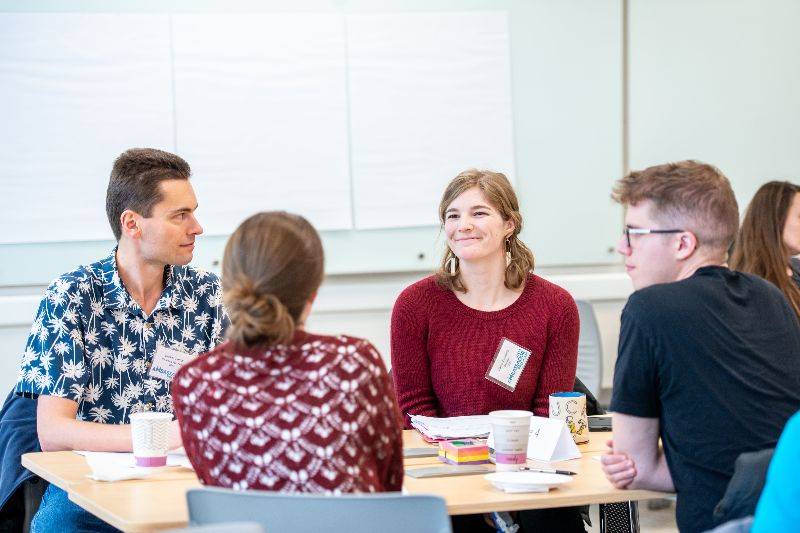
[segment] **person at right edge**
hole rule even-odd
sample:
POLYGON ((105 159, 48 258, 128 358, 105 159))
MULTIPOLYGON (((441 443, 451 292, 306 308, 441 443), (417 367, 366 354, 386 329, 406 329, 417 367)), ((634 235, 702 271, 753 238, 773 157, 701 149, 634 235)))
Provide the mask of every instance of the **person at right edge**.
POLYGON ((732 246, 730 264, 733 269, 757 275, 771 282, 783 292, 796 314, 800 317, 800 260, 796 257, 800 252, 800 186, 786 181, 771 181, 761 186, 753 197, 744 217, 736 240, 732 246))
POLYGON ((734 470, 735 459, 742 453, 774 447, 787 420, 800 406, 800 323, 790 304, 777 287, 755 275, 730 270, 726 265, 728 249, 738 229, 738 205, 728 180, 716 167, 696 161, 681 161, 632 172, 617 182, 612 197, 627 208, 623 235, 618 246, 635 289, 623 311, 611 406, 614 429, 613 450, 601 458, 606 477, 618 488, 638 488, 677 492, 676 522, 681 533, 709 530, 714 526, 713 509, 721 499, 734 470))

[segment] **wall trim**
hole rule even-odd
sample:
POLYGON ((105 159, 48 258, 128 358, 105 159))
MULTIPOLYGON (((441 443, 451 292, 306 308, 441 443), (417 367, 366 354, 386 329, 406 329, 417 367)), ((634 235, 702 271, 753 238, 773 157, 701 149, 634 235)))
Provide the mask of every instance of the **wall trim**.
MULTIPOLYGON (((414 273, 410 274, 395 274, 335 277, 328 278, 320 289, 313 313, 326 313, 385 311, 390 311, 396 298, 405 287, 424 276, 424 274, 414 273)), ((544 278, 567 289, 575 299, 581 299, 593 301, 618 300, 625 300, 633 290, 628 276, 622 272, 563 274, 543 275, 544 278)), ((7 295, 0 296, 0 327, 28 327, 32 322, 45 287, 31 287, 36 293, 7 295)))

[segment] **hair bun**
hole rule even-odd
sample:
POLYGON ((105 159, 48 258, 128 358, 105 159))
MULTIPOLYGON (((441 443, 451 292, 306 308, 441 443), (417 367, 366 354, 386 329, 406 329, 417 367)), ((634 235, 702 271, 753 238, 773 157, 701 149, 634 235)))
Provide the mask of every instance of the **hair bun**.
POLYGON ((292 338, 295 327, 294 320, 287 308, 276 295, 259 291, 249 279, 243 279, 228 288, 224 294, 224 300, 231 322, 227 335, 233 341, 247 346, 288 342, 292 338))

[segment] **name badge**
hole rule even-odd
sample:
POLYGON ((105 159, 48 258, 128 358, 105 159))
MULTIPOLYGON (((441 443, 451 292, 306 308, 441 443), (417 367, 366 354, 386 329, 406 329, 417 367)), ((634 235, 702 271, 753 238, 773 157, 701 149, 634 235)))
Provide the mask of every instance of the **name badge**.
POLYGON ((521 375, 530 356, 531 352, 506 338, 503 338, 491 364, 485 376, 488 380, 510 391, 514 391, 521 375))
POLYGON ((177 350, 159 346, 156 350, 149 374, 150 377, 161 379, 170 383, 178 369, 184 364, 194 358, 194 354, 188 354, 177 350))

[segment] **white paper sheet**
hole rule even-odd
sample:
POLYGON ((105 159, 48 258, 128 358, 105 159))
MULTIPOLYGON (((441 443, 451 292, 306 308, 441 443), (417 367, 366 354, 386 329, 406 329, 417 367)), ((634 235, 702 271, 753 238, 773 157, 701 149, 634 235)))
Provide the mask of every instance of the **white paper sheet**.
POLYGON ((170 467, 193 469, 185 453, 168 453, 166 467, 140 467, 136 466, 133 453, 117 452, 97 452, 80 450, 74 452, 85 457, 92 473, 86 476, 98 481, 118 481, 130 479, 140 479, 152 476, 161 472, 170 467))
POLYGON ((177 14, 173 16, 177 137, 178 151, 191 162, 199 204, 198 217, 207 234, 228 234, 246 217, 258 211, 282 209, 305 215, 318 229, 351 229, 351 217, 347 123, 344 24, 341 15, 247 14, 177 14))
POLYGON ((137 14, 7 14, 0 14, 0 114, 3 123, 0 136, 0 243, 107 239, 113 237, 105 214, 105 193, 113 161, 126 148, 142 146, 173 150, 173 131, 168 16, 137 14))
POLYGON ((505 172, 513 181, 514 175, 508 21, 504 11, 400 14, 348 15, 347 20, 352 167, 357 228, 385 228, 438 224, 437 207, 445 185, 462 170, 473 167, 505 172))
POLYGON ((480 415, 440 418, 417 415, 410 415, 411 425, 425 436, 431 439, 452 439, 472 437, 484 437, 488 435, 491 429, 490 419, 488 415, 480 415))

